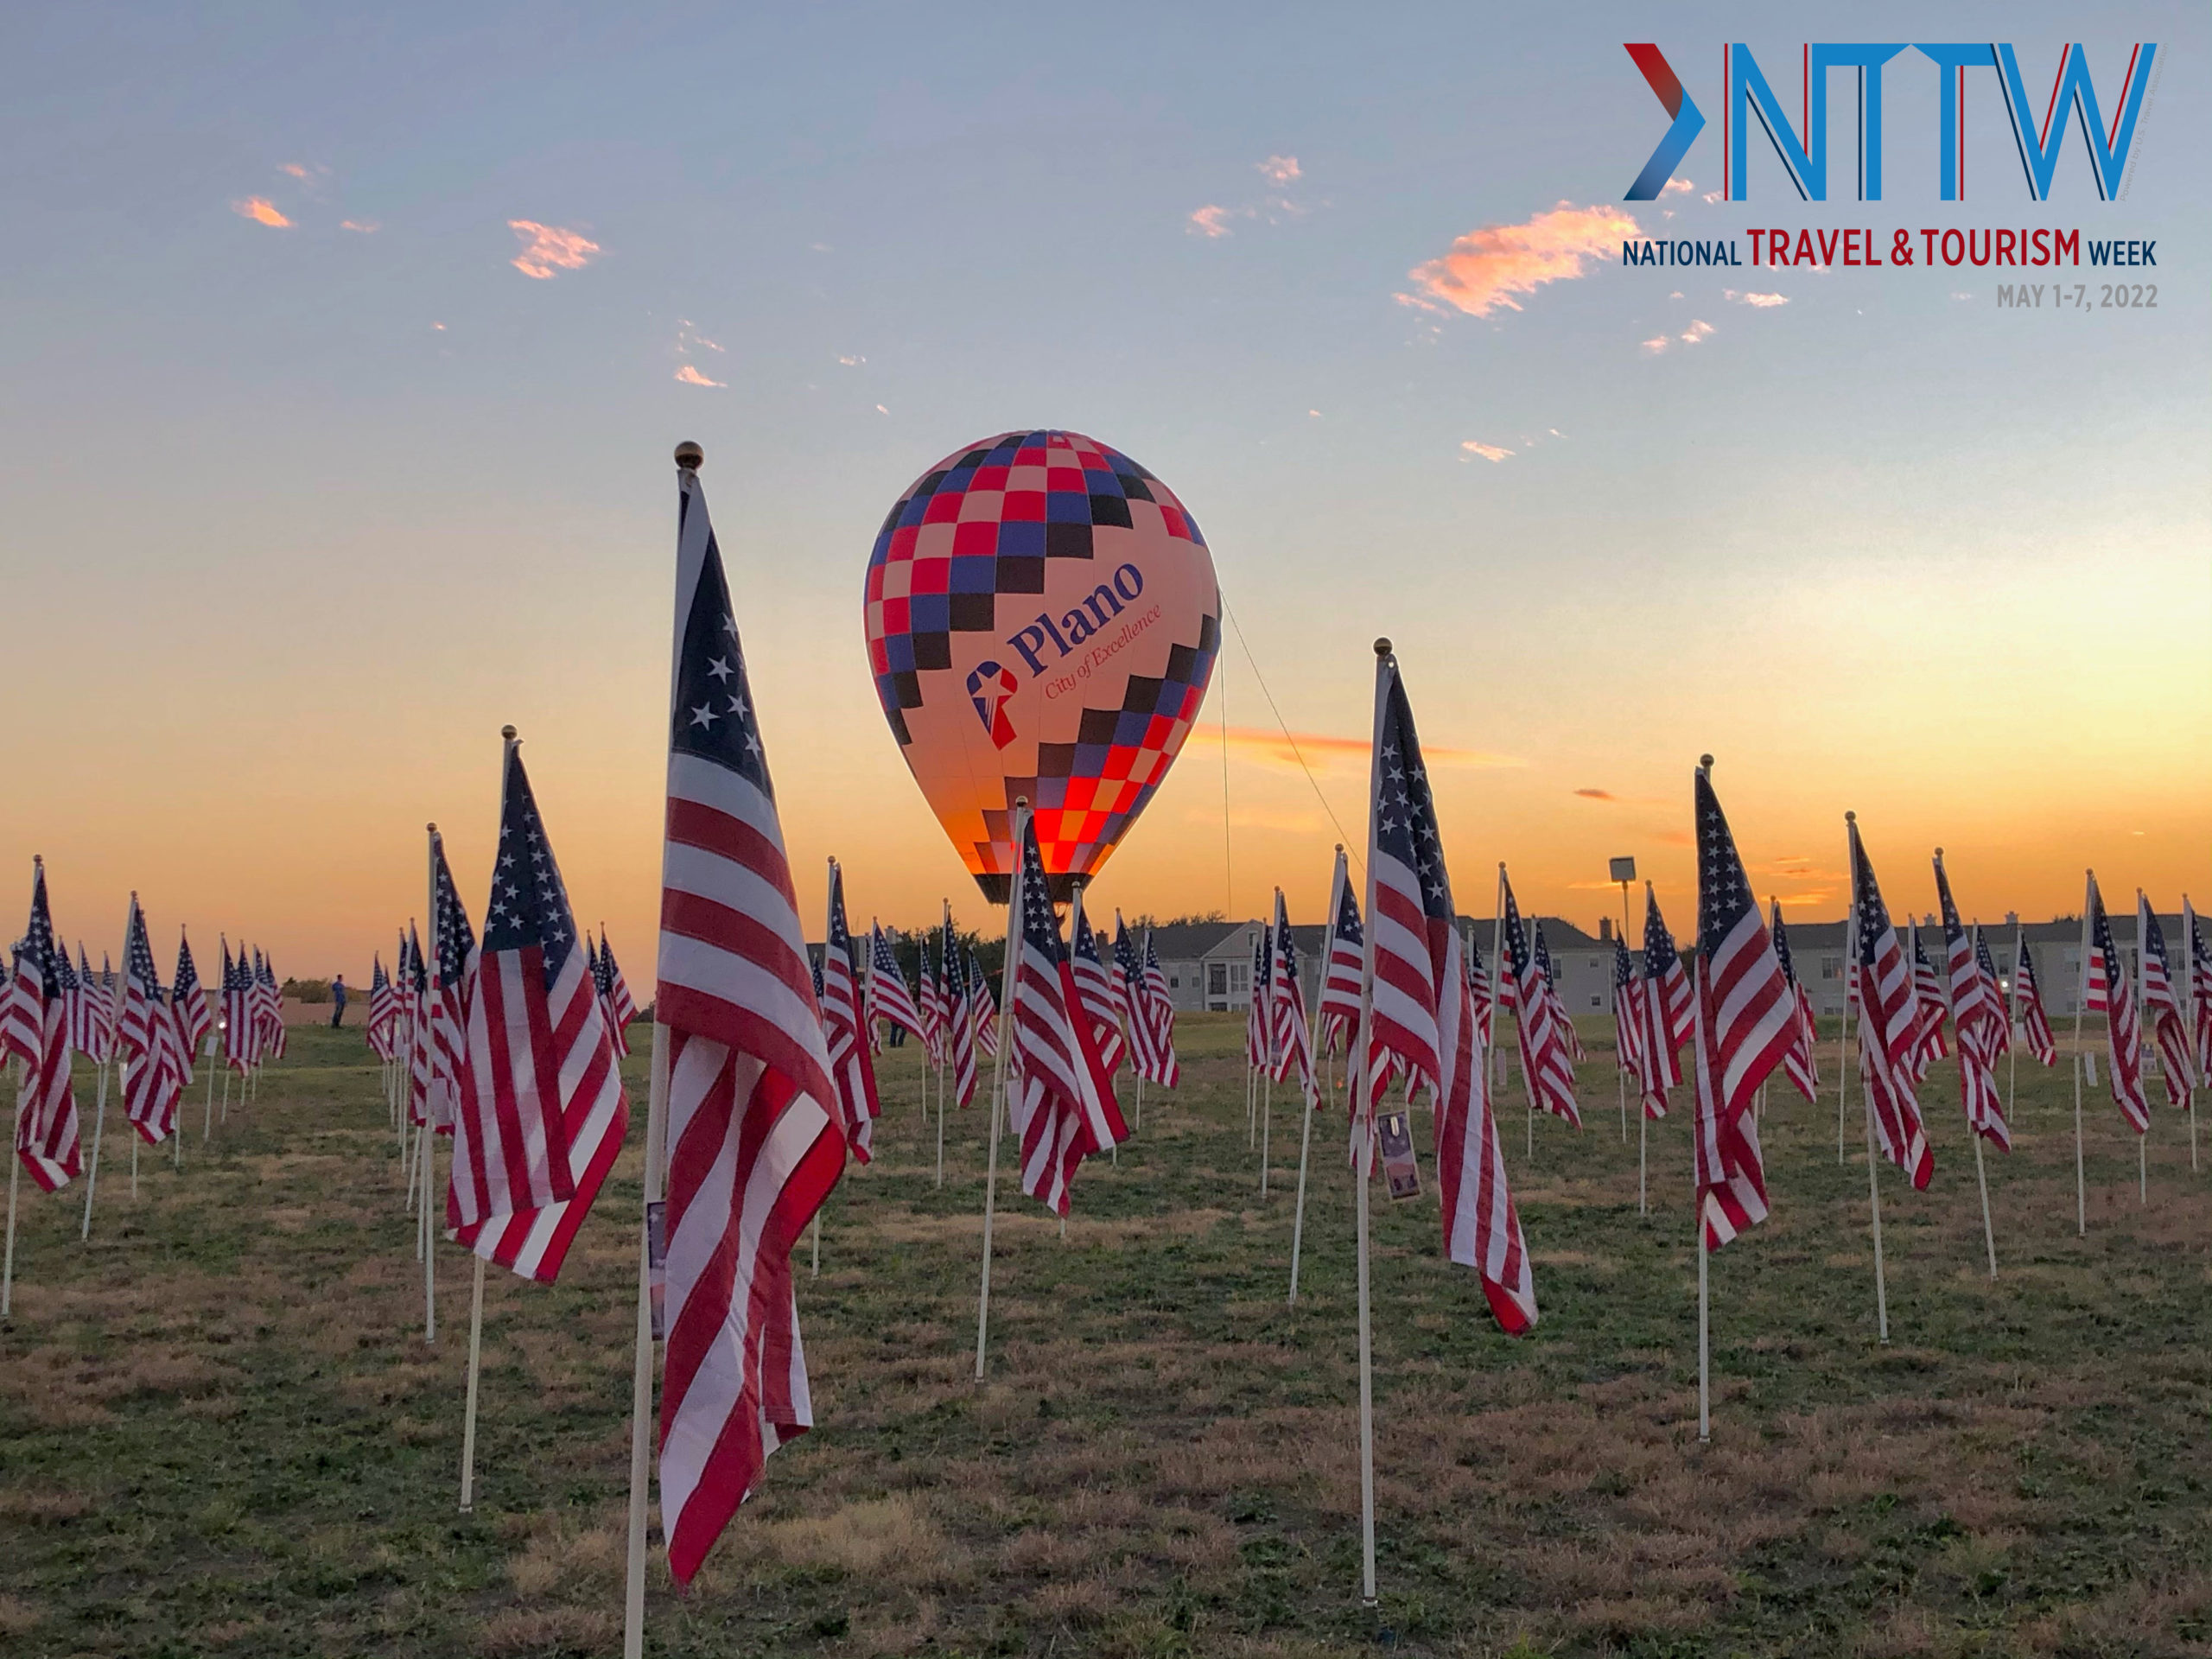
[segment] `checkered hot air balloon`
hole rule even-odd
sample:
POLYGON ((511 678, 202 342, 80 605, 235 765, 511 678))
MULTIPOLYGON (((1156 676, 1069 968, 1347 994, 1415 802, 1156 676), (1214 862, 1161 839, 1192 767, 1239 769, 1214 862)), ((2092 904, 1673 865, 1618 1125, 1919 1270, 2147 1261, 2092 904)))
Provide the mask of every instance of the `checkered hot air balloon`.
POLYGON ((1198 528, 1173 494, 1141 464, 1087 436, 1060 430, 1010 431, 963 448, 930 469, 898 499, 884 522, 868 565, 863 612, 871 671, 887 721, 924 794, 988 899, 1005 902, 1014 861, 1010 836, 1014 800, 1027 798, 1055 900, 1067 899, 1071 877, 1096 875, 1162 781, 1198 715, 1218 650, 1221 607, 1214 569, 1198 528))

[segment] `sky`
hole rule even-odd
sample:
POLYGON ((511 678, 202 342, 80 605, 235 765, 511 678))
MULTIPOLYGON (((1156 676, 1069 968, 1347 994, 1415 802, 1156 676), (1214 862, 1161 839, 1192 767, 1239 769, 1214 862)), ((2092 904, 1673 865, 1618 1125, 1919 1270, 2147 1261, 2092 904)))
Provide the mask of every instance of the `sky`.
POLYGON ((2208 350, 2208 32, 2201 6, 2005 7, 2027 86, 2043 88, 2078 39, 2107 111, 2137 41, 2159 44, 2125 196, 2101 201, 2076 131, 2045 202, 2031 200, 1992 74, 1967 86, 1965 203, 1936 200, 1935 70, 1909 52, 1885 75, 1885 200, 1850 199, 1855 102, 1835 79, 1832 200, 1802 203, 1755 132, 1746 201, 1720 201, 1721 43, 1743 41, 1794 111, 1803 41, 1986 37, 1986 7, 1466 8, 1144 7, 977 13, 823 3, 787 7, 19 7, 0 20, 0 597, 12 693, 0 733, 0 903, 44 854, 59 926, 113 950, 135 887, 156 929, 257 939, 289 974, 354 978, 424 900, 423 825, 436 821, 472 908, 487 885, 503 723, 515 723, 580 920, 606 923, 634 979, 648 982, 658 876, 678 439, 699 441, 810 932, 837 855, 857 918, 995 925, 904 768, 868 680, 860 584, 883 512, 940 455, 1010 426, 1069 427, 1133 455, 1168 482, 1205 529, 1233 623, 1197 734, 1094 890, 1127 912, 1259 913, 1281 884, 1296 919, 1319 919, 1336 841, 1360 848, 1375 636, 1392 638, 1427 744, 1460 908, 1486 915, 1500 859, 1525 907, 1594 925, 1618 906, 1606 859, 1634 855, 1681 933, 1693 909, 1690 775, 1705 751, 1756 882, 1804 919, 1842 914, 1842 812, 1855 809, 1895 909, 1929 909, 1937 844, 1970 915, 2071 912, 2092 864, 2109 894, 2212 898, 2212 350, 2208 350), (2056 227, 2156 242, 2157 308, 2091 309, 1999 309, 1993 269, 1629 269, 1624 236, 1700 238, 1921 227, 2056 227), (1623 200, 1668 119, 1621 43, 1656 39, 1709 121, 1656 202, 1623 200))

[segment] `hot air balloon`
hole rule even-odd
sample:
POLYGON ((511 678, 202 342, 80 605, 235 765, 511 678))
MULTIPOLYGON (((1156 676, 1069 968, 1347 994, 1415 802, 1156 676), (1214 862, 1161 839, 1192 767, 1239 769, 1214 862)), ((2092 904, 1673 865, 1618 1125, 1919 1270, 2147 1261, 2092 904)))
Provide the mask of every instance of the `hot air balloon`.
POLYGON ((1220 645, 1218 582, 1200 531, 1172 492, 1142 466, 1093 439, 1065 430, 1029 430, 991 436, 950 454, 903 493, 885 519, 868 562, 863 607, 869 664, 886 717, 918 784, 988 900, 1005 902, 1014 865, 1010 820, 1017 797, 1029 800, 1057 899, 1097 873, 1160 785, 1198 713, 1220 645))

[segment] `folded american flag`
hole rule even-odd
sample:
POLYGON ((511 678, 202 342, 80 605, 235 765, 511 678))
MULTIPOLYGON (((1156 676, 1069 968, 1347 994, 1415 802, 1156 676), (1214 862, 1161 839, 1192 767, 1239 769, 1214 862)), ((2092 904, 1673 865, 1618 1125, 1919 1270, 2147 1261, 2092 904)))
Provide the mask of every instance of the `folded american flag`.
POLYGON ((1932 1175, 1933 1160, 1925 1135, 1916 1096, 1915 1056, 1924 1033, 1916 1003, 1913 971, 1891 923, 1853 815, 1847 817, 1854 936, 1853 972, 1857 983, 1859 1014, 1859 1064, 1880 1153, 1909 1174, 1916 1189, 1924 1189, 1932 1175))

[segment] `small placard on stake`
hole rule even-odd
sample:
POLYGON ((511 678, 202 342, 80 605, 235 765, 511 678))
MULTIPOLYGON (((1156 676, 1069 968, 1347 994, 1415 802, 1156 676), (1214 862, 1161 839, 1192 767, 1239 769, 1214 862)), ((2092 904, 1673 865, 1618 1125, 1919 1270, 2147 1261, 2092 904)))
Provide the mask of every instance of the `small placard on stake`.
POLYGON ((1383 1169, 1390 1198, 1395 1201, 1417 1198, 1421 1192, 1421 1183, 1407 1117, 1403 1110, 1382 1114, 1378 1120, 1378 1135, 1383 1169))
POLYGON ((650 1307, 652 1336, 655 1342, 664 1341, 667 1334, 666 1311, 666 1201, 655 1201, 646 1205, 646 1216, 650 1307))

